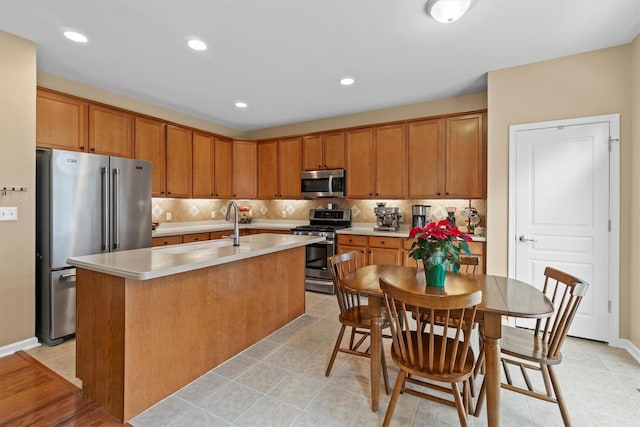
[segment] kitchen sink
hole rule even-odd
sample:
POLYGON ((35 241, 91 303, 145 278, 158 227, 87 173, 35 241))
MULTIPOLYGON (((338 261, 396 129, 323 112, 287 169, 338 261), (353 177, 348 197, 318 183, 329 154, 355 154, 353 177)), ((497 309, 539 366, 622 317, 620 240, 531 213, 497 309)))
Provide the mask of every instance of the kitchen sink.
POLYGON ((166 247, 162 247, 154 248, 153 250, 158 252, 170 254, 179 254, 193 252, 197 251, 223 247, 228 246, 232 246, 234 242, 230 239, 219 239, 210 241, 195 243, 176 245, 166 247))

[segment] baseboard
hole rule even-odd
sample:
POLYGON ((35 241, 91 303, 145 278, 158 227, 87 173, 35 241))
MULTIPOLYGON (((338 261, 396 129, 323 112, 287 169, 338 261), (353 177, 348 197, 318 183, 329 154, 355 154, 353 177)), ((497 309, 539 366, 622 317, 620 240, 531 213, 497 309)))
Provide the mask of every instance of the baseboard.
POLYGON ((619 339, 617 345, 618 343, 617 347, 624 348, 639 364, 640 362, 640 349, 633 344, 630 340, 624 339, 619 339))
POLYGON ((5 356, 10 355, 20 350, 27 350, 36 347, 40 345, 36 336, 28 339, 11 344, 4 346, 0 347, 0 358, 5 356))

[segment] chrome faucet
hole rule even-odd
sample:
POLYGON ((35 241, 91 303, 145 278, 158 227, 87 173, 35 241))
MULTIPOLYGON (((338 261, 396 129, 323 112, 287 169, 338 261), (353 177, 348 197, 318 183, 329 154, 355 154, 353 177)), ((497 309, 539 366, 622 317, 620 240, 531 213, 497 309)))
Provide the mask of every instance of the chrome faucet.
POLYGON ((233 246, 240 246, 239 237, 239 213, 238 206, 235 201, 230 201, 228 204, 226 213, 225 218, 226 222, 230 220, 230 216, 231 208, 233 208, 235 217, 234 220, 234 229, 233 234, 229 237, 233 239, 233 246))

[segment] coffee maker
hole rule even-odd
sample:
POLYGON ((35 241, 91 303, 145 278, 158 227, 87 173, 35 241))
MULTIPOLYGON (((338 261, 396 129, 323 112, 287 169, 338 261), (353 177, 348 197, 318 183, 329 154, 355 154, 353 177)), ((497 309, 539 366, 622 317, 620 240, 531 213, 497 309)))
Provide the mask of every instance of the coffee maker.
POLYGON ((382 203, 377 203, 377 207, 373 209, 377 217, 377 224, 374 228, 374 230, 379 231, 398 231, 400 227, 400 223, 403 215, 399 212, 399 207, 386 207, 386 203, 380 202, 382 203))
POLYGON ((412 227, 423 227, 430 222, 431 218, 430 219, 431 213, 431 205, 412 205, 412 227))

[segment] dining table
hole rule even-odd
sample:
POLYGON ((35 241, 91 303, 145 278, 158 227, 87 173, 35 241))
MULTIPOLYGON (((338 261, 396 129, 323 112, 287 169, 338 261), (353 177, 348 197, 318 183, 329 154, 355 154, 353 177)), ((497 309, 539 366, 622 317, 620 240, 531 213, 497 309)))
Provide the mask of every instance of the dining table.
POLYGON ((540 290, 525 282, 497 275, 473 274, 447 274, 444 287, 426 286, 424 270, 415 267, 382 265, 369 265, 360 268, 344 277, 342 283, 344 287, 368 298, 368 305, 371 317, 370 367, 371 371, 371 406, 373 411, 378 411, 379 403, 382 339, 382 306, 383 294, 378 283, 381 278, 395 286, 409 292, 448 295, 468 293, 478 290, 482 290, 482 300, 477 309, 476 320, 483 325, 485 361, 485 382, 487 405, 487 423, 489 427, 500 426, 500 390, 501 386, 500 359, 500 344, 503 316, 509 316, 527 318, 544 318, 552 315, 554 308, 552 303, 540 290))

